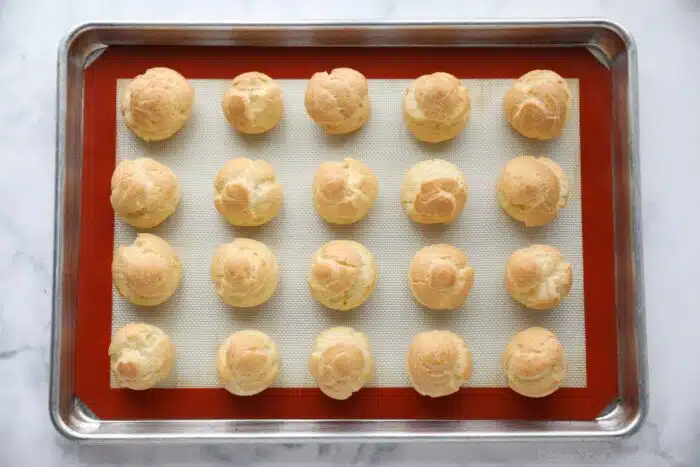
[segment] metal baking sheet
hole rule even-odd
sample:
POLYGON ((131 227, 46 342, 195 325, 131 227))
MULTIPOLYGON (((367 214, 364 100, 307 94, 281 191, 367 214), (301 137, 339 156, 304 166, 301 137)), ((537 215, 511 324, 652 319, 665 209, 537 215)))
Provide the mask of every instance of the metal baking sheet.
POLYGON ((447 440, 541 437, 621 436, 634 431, 643 418, 646 396, 640 238, 638 215, 639 200, 636 107, 636 52, 631 38, 620 26, 606 22, 581 20, 574 22, 494 22, 410 24, 316 24, 292 25, 190 24, 92 24, 79 26, 65 38, 59 54, 59 79, 57 171, 57 207, 51 405, 52 420, 62 434, 75 439, 102 441, 164 439, 176 441, 207 440, 269 441, 410 440, 442 439, 447 440), (423 421, 255 421, 247 420, 187 421, 112 421, 105 423, 93 416, 75 397, 73 386, 74 319, 77 296, 76 276, 81 198, 82 75, 87 59, 107 46, 119 44, 142 45, 280 45, 292 46, 359 45, 527 46, 552 45, 593 49, 600 59, 605 59, 613 74, 613 113, 615 120, 611 137, 614 151, 616 279, 618 335, 619 398, 604 415, 592 422, 507 422, 474 420, 459 422, 423 421))

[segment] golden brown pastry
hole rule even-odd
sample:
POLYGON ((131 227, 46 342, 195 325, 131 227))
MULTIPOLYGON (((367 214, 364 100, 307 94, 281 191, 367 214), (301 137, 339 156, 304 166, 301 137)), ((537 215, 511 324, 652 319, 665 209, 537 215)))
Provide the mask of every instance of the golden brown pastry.
POLYGON ((124 160, 117 166, 111 178, 111 191, 110 202, 116 214, 129 224, 138 228, 151 228, 160 224, 175 211, 180 201, 180 188, 178 179, 168 167, 150 158, 144 158, 129 160, 124 160))
POLYGON ((409 130, 420 141, 431 143, 436 143, 452 139, 459 135, 465 127, 470 113, 470 98, 467 90, 459 79, 449 73, 441 72, 424 75, 414 80, 406 91, 403 101, 403 114, 409 130))
POLYGON ((182 128, 190 117, 194 98, 194 90, 185 78, 177 72, 168 68, 159 67, 149 69, 143 74, 138 76, 131 81, 121 96, 120 105, 125 124, 134 134, 146 141, 157 141, 169 138, 182 128))
POLYGON ((504 211, 516 220, 520 221, 527 227, 541 226, 551 221, 557 217, 560 209, 567 205, 569 189, 567 177, 559 165, 548 157, 535 157, 526 155, 517 157, 507 162, 500 175, 497 185, 497 191, 499 203, 504 211))
POLYGON ((405 174, 400 193, 401 202, 409 218, 415 222, 424 224, 447 223, 454 221, 464 208, 467 200, 467 184, 462 172, 456 165, 441 159, 434 159, 419 162, 409 169, 405 174))
POLYGON ((535 398, 544 397, 553 393, 563 384, 567 371, 567 362, 563 348, 553 333, 541 327, 531 327, 515 334, 506 347, 502 359, 502 363, 508 386, 516 392, 522 395, 535 398))
POLYGON ((110 368, 119 386, 135 390, 143 390, 151 388, 168 377, 172 369, 175 357, 175 349, 168 335, 158 327, 143 323, 129 323, 119 329, 112 338, 108 351, 110 358, 110 368))
POLYGON ((247 134, 257 134, 267 132, 278 124, 283 115, 284 107, 282 90, 276 82, 264 73, 256 72, 246 72, 235 77, 231 84, 231 88, 225 93, 222 103, 222 109, 227 120, 234 129, 247 134))
POLYGON ((313 200, 315 209, 326 222, 337 224, 349 224, 359 221, 366 216, 377 197, 378 185, 377 179, 373 172, 364 164, 351 158, 345 158, 343 162, 323 162, 315 174, 313 182, 313 200))
POLYGON ((358 130, 369 120, 371 109, 367 80, 362 74, 352 68, 336 68, 329 73, 325 71, 315 73, 309 80, 305 95, 305 107, 310 118, 328 134, 345 134, 358 130))
POLYGON ((533 70, 520 77, 506 93, 504 99, 504 110, 507 120, 515 130, 525 137, 541 140, 548 140, 560 135, 571 114, 573 104, 571 93, 565 80, 558 74, 550 70, 533 70))
POLYGON ((233 242, 220 245, 216 250, 211 267, 211 277, 214 282, 217 294, 224 303, 236 307, 254 307, 267 301, 275 292, 279 283, 279 268, 274 253, 264 244, 255 240, 243 238, 236 238, 233 242))
POLYGON ((377 274, 377 268, 374 255, 360 243, 348 240, 335 240, 325 244, 315 252, 309 272, 308 281, 313 297, 326 307, 336 310, 350 310, 364 303, 375 289, 377 274))
POLYGON ((316 339, 309 358, 309 371, 325 395, 334 399, 341 400, 348 399, 353 393, 358 391, 373 377, 375 369, 374 358, 366 335, 349 327, 333 327, 320 333, 316 339))
POLYGON ((171 297, 179 285, 182 274, 181 263, 176 253, 166 241, 155 235, 147 233, 139 233, 131 245, 118 247, 114 254, 112 265, 112 275, 115 286, 119 294, 128 301, 136 305, 149 306, 155 306, 163 303, 171 297))
POLYGON ((416 253, 411 263, 409 271, 409 283, 412 294, 419 303, 432 310, 454 310, 463 305, 471 289, 473 281, 473 270, 468 264, 467 256, 451 244, 434 244, 423 248, 416 253))
POLYGON ((572 282, 572 265, 564 261, 559 250, 547 245, 535 245, 515 251, 511 256, 507 264, 505 278, 506 289, 511 296, 526 307, 537 310, 546 310, 557 306, 569 293, 572 282))
POLYGON ((280 365, 280 358, 274 342, 267 334, 256 330, 243 330, 232 333, 218 349, 216 365, 219 376, 226 390, 237 396, 250 396, 261 392, 271 386, 279 375, 280 365))
POLYGON ((308 278, 311 295, 322 304, 334 310, 350 310, 363 304, 372 293, 377 282, 377 264, 372 253, 360 243, 349 240, 334 240, 325 244, 314 253, 308 278))
POLYGON ((472 372, 472 355, 466 344, 462 338, 450 331, 432 330, 416 334, 409 347, 407 359, 407 372, 412 385, 416 391, 422 395, 435 398, 449 395, 458 391, 460 387, 470 379, 472 372))
POLYGON ((215 181, 215 208, 234 226, 257 226, 268 222, 279 214, 283 201, 283 188, 276 180, 276 173, 273 167, 263 160, 253 160, 246 158, 236 158, 227 162, 218 172, 215 181))

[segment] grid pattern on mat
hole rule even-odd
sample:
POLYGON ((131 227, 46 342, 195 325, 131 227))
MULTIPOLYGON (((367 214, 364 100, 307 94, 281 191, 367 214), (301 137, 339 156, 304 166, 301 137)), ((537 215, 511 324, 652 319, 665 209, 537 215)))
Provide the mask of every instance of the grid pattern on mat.
MULTIPOLYGON (((190 80, 196 93, 192 119, 176 136, 164 142, 144 143, 132 134, 117 115, 117 161, 147 155, 169 166, 181 180, 182 200, 177 212, 159 227, 149 230, 167 240, 181 257, 184 275, 180 288, 168 302, 153 309, 134 307, 113 292, 113 331, 130 321, 142 321, 157 325, 170 334, 178 351, 174 371, 160 387, 218 387, 219 383, 214 363, 217 346, 233 331, 252 327, 268 333, 276 342, 281 356, 281 372, 275 387, 314 387, 307 369, 308 354, 316 334, 330 326, 349 325, 368 334, 376 360, 376 375, 369 387, 408 387, 404 361, 408 344, 416 332, 435 328, 449 329, 464 337, 473 354, 474 370, 469 387, 505 387, 500 365, 501 352, 513 333, 528 326, 541 325, 555 331, 566 351, 570 367, 565 387, 586 387, 586 376, 580 183, 579 103, 578 80, 568 79, 574 102, 572 118, 561 137, 549 142, 529 141, 511 130, 503 116, 502 97, 513 80, 464 80, 472 100, 471 119, 465 131, 453 141, 435 146, 422 145, 410 136, 402 119, 402 97, 409 80, 369 80, 373 116, 363 130, 347 136, 325 137, 307 116, 303 104, 306 80, 278 80, 285 94, 285 116, 280 126, 266 135, 243 136, 230 129, 220 109, 221 98, 230 80, 190 80), (548 155, 558 162, 570 178, 570 201, 557 220, 545 227, 526 230, 503 214, 496 201, 495 185, 500 170, 507 160, 520 154, 548 155), (306 279, 311 254, 322 244, 333 239, 352 239, 362 242, 376 255, 379 269, 378 283, 374 294, 362 307, 350 312, 327 311, 310 296, 306 279), (235 228, 226 223, 213 206, 213 179, 226 160, 241 156, 265 159, 275 167, 285 190, 285 204, 280 217, 257 228, 235 228), (215 247, 238 236, 254 238, 267 244, 276 253, 281 270, 281 284, 273 298, 253 311, 233 310, 219 301, 209 277, 209 267, 215 247), (422 159, 440 157, 454 163, 464 171, 469 185, 469 198, 463 214, 450 226, 419 226, 409 221, 399 204, 399 189, 405 170, 422 159), (533 243, 547 243, 559 248, 573 266, 574 282, 569 298, 551 312, 526 311, 506 294, 503 284, 504 264, 513 250, 533 243), (457 312, 429 312, 415 303, 406 284, 407 268, 413 254, 423 246, 440 242, 451 243, 465 251, 475 272, 474 286, 465 306, 457 312), (312 209, 310 187, 313 173, 322 161, 354 157, 368 165, 379 178, 379 198, 367 218, 354 226, 329 226, 312 209)), ((115 219, 115 247, 132 242, 137 230, 115 219)), ((119 79, 118 95, 130 80, 119 79)))

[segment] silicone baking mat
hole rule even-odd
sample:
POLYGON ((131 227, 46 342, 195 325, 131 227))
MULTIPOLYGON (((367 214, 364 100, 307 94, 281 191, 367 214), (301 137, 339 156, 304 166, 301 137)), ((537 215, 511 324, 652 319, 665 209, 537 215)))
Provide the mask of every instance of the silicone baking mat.
MULTIPOLYGON (((108 366, 98 369, 96 356, 85 365, 93 365, 100 379, 78 372, 77 387, 108 394, 117 404, 96 403, 108 417, 173 417, 182 410, 168 405, 167 399, 189 398, 188 417, 205 417, 221 404, 216 416, 318 418, 558 418, 553 407, 593 399, 584 409, 568 408, 570 419, 591 417, 612 399, 615 384, 598 379, 614 368, 614 311, 612 297, 587 292, 593 287, 612 289, 610 209, 586 215, 587 202, 609 203, 610 189, 600 189, 610 168, 586 171, 586 160, 609 163, 609 147, 595 154, 585 135, 606 129, 593 123, 595 102, 586 103, 585 86, 593 84, 596 73, 572 66, 590 61, 603 78, 605 70, 587 54, 572 62, 566 54, 539 60, 521 52, 513 53, 509 70, 503 56, 448 49, 430 56, 404 49, 389 58, 385 52, 343 51, 351 59, 342 61, 329 50, 284 55, 288 68, 249 63, 262 57, 239 57, 226 65, 197 67, 208 57, 199 55, 185 62, 186 49, 177 57, 160 50, 153 59, 143 48, 118 57, 125 50, 113 49, 91 66, 95 81, 108 89, 96 93, 101 129, 111 146, 111 162, 83 182, 98 195, 86 209, 104 221, 109 214, 109 242, 100 241, 99 260, 91 266, 100 278, 100 303, 107 315, 91 325, 100 327, 101 348, 90 346, 106 355, 110 332, 128 321, 139 320, 159 325, 171 335, 178 351, 174 374, 157 389, 140 393, 111 388, 108 366), (174 169, 182 184, 182 203, 175 214, 153 232, 168 240, 182 258, 184 282, 170 301, 154 309, 140 309, 124 302, 112 289, 108 274, 113 247, 131 242, 137 231, 114 217, 109 205, 109 177, 116 161, 141 156, 153 157, 174 169), (127 130, 117 112, 117 95, 132 76, 158 64, 175 68, 191 79, 196 93, 192 120, 172 140, 144 144, 127 130), (500 212, 494 191, 498 173, 507 160, 520 154, 549 155, 560 164, 570 179, 570 199, 557 220, 544 228, 525 229, 500 212), (321 244, 335 238, 353 239, 363 243, 378 256, 379 278, 376 291, 363 307, 347 313, 328 311, 311 298, 305 281, 310 257, 321 244), (449 71, 462 78, 472 98, 472 114, 466 130, 453 142, 428 147, 412 139, 401 118, 401 99, 411 77, 437 70, 449 71), (511 131, 502 114, 502 96, 515 77, 537 66, 555 69, 567 78, 574 95, 574 112, 562 137, 550 142, 532 142, 511 131), (226 159, 240 156, 265 159, 275 167, 285 188, 285 205, 279 218, 258 228, 233 228, 213 208, 213 178, 226 159), (281 285, 273 299, 253 311, 233 310, 217 299, 208 272, 214 248, 240 235, 263 241, 276 252, 281 269, 281 285), (322 399, 305 367, 309 350, 318 331, 334 325, 349 325, 368 334, 378 365, 374 380, 344 405, 322 399), (551 328, 563 343, 571 366, 565 387, 545 400, 529 401, 505 389, 499 361, 503 347, 514 332, 532 324, 551 328), (467 387, 454 396, 440 400, 421 399, 409 388, 403 365, 408 344, 416 332, 432 328, 451 329, 464 337, 474 355, 474 374, 467 387), (359 132, 341 137, 325 137, 306 115, 302 100, 307 78, 315 71, 344 65, 356 67, 369 78, 373 115, 368 125, 359 132), (275 387, 252 400, 268 401, 256 411, 244 407, 246 403, 220 389, 214 366, 215 349, 232 331, 247 328, 259 329, 273 336, 281 353, 281 374, 275 387), (419 160, 440 156, 462 167, 469 185, 469 201, 458 221, 448 226, 419 226, 410 222, 399 206, 399 187, 405 170, 419 160), (503 270, 510 252, 532 243, 548 243, 558 247, 573 266, 574 283, 570 297, 552 312, 532 312, 516 304, 503 289, 503 270), (466 251, 475 270, 475 284, 465 306, 457 312, 428 312, 413 301, 405 278, 411 256, 424 245, 439 242, 452 243, 466 251), (310 185, 314 170, 323 160, 339 160, 354 156, 374 170, 379 180, 379 199, 367 218, 354 226, 328 226, 316 215, 311 204, 310 185), (257 68, 278 79, 285 92, 285 117, 280 126, 267 135, 243 137, 228 127, 219 104, 232 75, 257 68), (421 67, 390 66, 403 52, 422 57, 421 67), (479 396, 492 401, 492 409, 479 408, 479 396), (287 407, 300 397, 307 409, 287 407), (473 66, 454 64, 455 53, 473 66), (603 331, 591 326, 597 320, 608 323, 603 331), (592 332, 601 334, 606 344, 592 339, 592 332), (604 361, 594 361, 590 354, 605 355, 604 361), (589 128, 587 133, 586 105, 590 105, 589 128), (352 64, 353 52, 364 60, 352 64)), ((86 137, 86 153, 109 146, 86 137)), ((82 333, 90 324, 81 314, 78 325, 79 347, 82 333)), ((87 95, 92 90, 87 72, 87 95)))
MULTIPOLYGON (((410 80, 368 80, 373 114, 365 129, 341 138, 328 137, 308 118, 303 104, 307 80, 278 80, 285 97, 285 115, 281 125, 269 134, 245 138, 229 128, 221 110, 221 99, 231 80, 191 80, 196 95, 192 120, 175 137, 164 143, 148 144, 137 138, 117 115, 117 162, 147 155, 169 166, 180 179, 182 201, 175 214, 157 228, 148 230, 167 240, 179 255, 183 265, 182 285, 171 300, 153 309, 131 305, 113 289, 112 333, 128 322, 142 321, 157 325, 169 334, 178 350, 173 373, 160 387, 221 387, 214 363, 217 347, 233 331, 253 327, 271 335, 281 355, 281 371, 275 387, 315 387, 307 368, 309 351, 317 334, 330 326, 349 325, 367 334, 376 359, 376 374, 369 387, 409 387, 405 366, 406 349, 415 333, 428 329, 449 329, 464 337, 473 354, 474 370, 468 385, 476 387, 506 387, 500 361, 503 348, 516 331, 537 324, 554 331, 565 349, 570 368, 564 386, 581 387, 586 385, 578 104, 578 79, 568 80, 573 96, 573 116, 560 138, 546 144, 530 142, 512 130, 504 118, 502 99, 513 80, 464 80, 473 104, 468 128, 454 141, 434 147, 414 141, 402 119, 402 98, 410 80), (548 155, 560 164, 570 180, 570 199, 557 220, 543 228, 526 229, 506 216, 498 206, 495 187, 500 170, 509 159, 521 154, 548 155), (375 254, 379 270, 377 289, 363 306, 351 312, 332 312, 312 299, 306 280, 312 253, 325 242, 335 239, 352 239, 362 243, 375 254), (264 159, 273 165, 285 190, 284 210, 276 221, 256 228, 232 228, 213 206, 213 179, 226 160, 240 156, 264 159), (282 282, 273 299, 252 311, 228 307, 217 298, 208 272, 216 246, 240 236, 262 241, 277 254, 282 282), (464 213, 449 226, 420 226, 411 222, 400 207, 399 189, 405 171, 417 161, 439 156, 460 166, 468 180, 469 198, 464 213), (511 252, 534 242, 556 245, 572 265, 574 281, 570 296, 551 312, 530 312, 509 297, 504 288, 504 266, 511 252), (366 219, 352 226, 329 226, 316 214, 311 201, 311 183, 314 172, 323 160, 340 160, 348 156, 361 160, 374 171, 379 181, 379 198, 366 219), (476 278, 466 306, 455 312, 432 312, 415 303, 407 284, 408 267, 413 254, 425 245, 443 242, 453 244, 467 253, 476 278)), ((115 247, 132 243, 136 230, 118 218, 115 222, 115 247)), ((130 80, 119 80, 117 92, 122 93, 130 80)))

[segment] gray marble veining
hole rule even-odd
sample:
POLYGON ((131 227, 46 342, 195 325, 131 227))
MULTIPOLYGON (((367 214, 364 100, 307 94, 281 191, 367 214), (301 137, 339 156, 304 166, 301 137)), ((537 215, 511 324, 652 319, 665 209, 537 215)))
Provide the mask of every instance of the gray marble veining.
POLYGON ((700 71, 700 3, 696 0, 583 0, 568 2, 538 0, 520 1, 394 0, 314 1, 199 0, 195 2, 80 0, 52 1, 0 0, 0 253, 0 463, 0 467, 198 465, 206 466, 295 465, 490 465, 617 465, 690 467, 700 465, 700 400, 695 389, 700 383, 700 346, 696 337, 700 302, 696 268, 700 261, 697 239, 700 222, 696 209, 700 186, 696 179, 700 171, 697 76, 700 71), (56 435, 49 421, 47 407, 53 212, 55 63, 58 40, 72 25, 87 20, 196 20, 415 19, 458 19, 514 17, 572 17, 576 16, 606 17, 623 23, 635 36, 639 49, 643 214, 651 402, 648 422, 637 435, 624 441, 575 443, 369 445, 189 446, 87 446, 72 444, 56 435))

